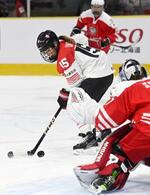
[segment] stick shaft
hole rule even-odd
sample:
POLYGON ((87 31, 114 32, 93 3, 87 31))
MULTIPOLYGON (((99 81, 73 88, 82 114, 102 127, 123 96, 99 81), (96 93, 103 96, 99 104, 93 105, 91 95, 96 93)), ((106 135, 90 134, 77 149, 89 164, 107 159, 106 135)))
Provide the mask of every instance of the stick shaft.
POLYGON ((34 155, 36 151, 40 145, 46 135, 50 128, 53 124, 60 112, 62 108, 60 106, 59 108, 55 114, 54 115, 46 129, 42 135, 33 149, 27 152, 28 155, 34 155))

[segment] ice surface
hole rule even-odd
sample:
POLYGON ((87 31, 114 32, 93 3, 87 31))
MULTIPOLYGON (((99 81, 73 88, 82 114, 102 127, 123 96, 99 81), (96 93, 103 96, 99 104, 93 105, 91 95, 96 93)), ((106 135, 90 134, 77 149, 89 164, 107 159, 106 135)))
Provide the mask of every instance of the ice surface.
MULTIPOLYGON (((77 138, 78 130, 75 124, 70 119, 65 111, 61 111, 61 112, 40 146, 38 150, 44 150, 46 155, 42 158, 38 158, 37 156, 29 157, 26 156, 26 151, 32 149, 35 145, 59 107, 56 101, 59 90, 63 87, 67 86, 63 77, 21 77, 5 76, 0 78, 0 195, 86 195, 91 194, 80 186, 73 172, 73 167, 85 163, 93 162, 95 156, 85 154, 81 156, 74 156, 72 152, 72 146, 78 142, 77 138), (14 158, 9 159, 7 156, 8 151, 13 151, 15 156, 14 158)), ((150 170, 148 167, 140 165, 135 172, 132 173, 125 187, 122 191, 113 193, 113 194, 124 195, 124 194, 131 195, 150 195, 150 170)))

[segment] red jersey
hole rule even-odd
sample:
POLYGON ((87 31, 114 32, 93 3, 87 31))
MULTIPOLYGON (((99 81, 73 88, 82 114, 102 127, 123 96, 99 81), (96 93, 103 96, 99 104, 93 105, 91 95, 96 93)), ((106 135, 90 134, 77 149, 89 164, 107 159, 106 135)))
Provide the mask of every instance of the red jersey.
POLYGON ((101 48, 101 40, 105 39, 107 36, 109 39, 111 44, 115 42, 117 37, 116 34, 116 27, 112 19, 108 14, 103 11, 100 17, 95 20, 94 16, 91 10, 91 9, 88 10, 83 12, 80 16, 77 22, 77 24, 76 26, 80 29, 86 27, 86 35, 88 38, 89 42, 89 46, 99 49, 101 49, 105 51, 106 53, 109 51, 110 47, 110 45, 107 46, 103 48, 101 48))
POLYGON ((120 96, 109 102, 100 108, 98 113, 96 117, 96 127, 101 130, 105 129, 106 128, 112 128, 117 126, 123 123, 127 119, 131 120, 136 127, 138 127, 139 130, 147 133, 147 130, 150 137, 150 131, 148 131, 149 126, 150 124, 150 79, 146 79, 135 83, 123 91, 120 96), (148 128, 145 128, 146 125, 148 128))
POLYGON ((16 0, 16 15, 17 17, 21 17, 24 16, 25 12, 25 10, 22 0, 16 0))

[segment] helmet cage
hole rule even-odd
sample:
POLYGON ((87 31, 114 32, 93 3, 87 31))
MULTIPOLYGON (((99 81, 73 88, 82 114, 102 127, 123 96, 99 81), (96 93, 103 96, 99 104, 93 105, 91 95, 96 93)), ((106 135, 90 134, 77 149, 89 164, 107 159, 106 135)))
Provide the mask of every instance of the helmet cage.
POLYGON ((122 81, 131 80, 138 80, 142 78, 143 78, 143 74, 141 66, 139 62, 135 60, 131 59, 130 59, 126 61, 122 66, 119 71, 119 75, 122 81))
POLYGON ((56 61, 57 60, 58 52, 59 44, 59 40, 55 33, 52 31, 48 30, 44 32, 43 32, 38 36, 37 41, 37 46, 39 50, 41 55, 45 61, 52 63, 56 61), (50 47, 51 48, 55 49, 55 54, 51 56, 50 57, 47 53, 47 51, 50 47))

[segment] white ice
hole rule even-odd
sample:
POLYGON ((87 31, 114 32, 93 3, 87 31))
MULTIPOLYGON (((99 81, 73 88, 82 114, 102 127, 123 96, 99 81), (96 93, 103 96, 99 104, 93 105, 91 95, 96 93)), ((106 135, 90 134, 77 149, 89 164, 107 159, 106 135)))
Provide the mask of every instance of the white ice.
MULTIPOLYGON (((78 131, 76 125, 70 119, 65 111, 62 111, 52 126, 39 148, 39 150, 44 150, 46 155, 42 158, 37 157, 37 155, 30 157, 26 157, 26 151, 31 150, 35 145, 43 133, 58 108, 58 105, 56 101, 59 90, 67 85, 62 77, 20 77, 7 76, 3 77, 0 77, 0 195, 86 195, 91 194, 81 187, 73 172, 73 167, 85 163, 93 162, 96 156, 92 155, 73 156, 72 147, 78 141, 77 137, 78 131), (15 156, 14 158, 9 159, 7 156, 8 151, 13 151, 15 156)), ((131 175, 126 185, 122 191, 113 193, 113 194, 124 195, 124 194, 131 195, 150 195, 150 169, 144 165, 140 165, 131 175)))

